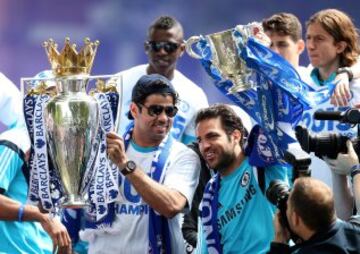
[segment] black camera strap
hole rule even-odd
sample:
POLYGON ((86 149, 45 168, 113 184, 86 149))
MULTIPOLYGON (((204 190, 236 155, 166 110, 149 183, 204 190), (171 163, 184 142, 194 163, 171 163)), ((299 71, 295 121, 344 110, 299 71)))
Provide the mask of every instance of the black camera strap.
POLYGON ((258 180, 258 184, 263 194, 265 195, 265 168, 261 167, 256 167, 257 171, 258 180))

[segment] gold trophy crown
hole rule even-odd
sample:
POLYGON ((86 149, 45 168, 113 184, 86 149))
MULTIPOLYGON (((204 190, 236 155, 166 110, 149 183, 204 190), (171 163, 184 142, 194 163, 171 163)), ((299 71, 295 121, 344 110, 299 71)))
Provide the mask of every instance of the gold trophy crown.
POLYGON ((70 45, 70 39, 65 37, 65 43, 64 47, 60 53, 59 53, 57 48, 58 46, 52 38, 44 42, 43 45, 47 54, 54 75, 58 77, 65 76, 77 75, 82 74, 89 75, 91 70, 99 43, 98 41, 91 42, 89 38, 84 39, 84 45, 78 53, 75 44, 70 45))

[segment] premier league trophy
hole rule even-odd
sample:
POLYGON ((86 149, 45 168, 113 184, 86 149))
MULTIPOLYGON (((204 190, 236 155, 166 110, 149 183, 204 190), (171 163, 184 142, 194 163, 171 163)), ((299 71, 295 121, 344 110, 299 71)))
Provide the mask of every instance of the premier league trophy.
POLYGON ((87 205, 80 193, 80 188, 95 139, 98 130, 99 122, 99 106, 96 100, 92 97, 86 94, 87 76, 90 72, 98 45, 98 41, 92 43, 88 40, 85 41, 85 46, 82 51, 78 54, 73 46, 72 48, 67 39, 65 43, 64 54, 57 54, 54 41, 49 40, 43 44, 51 64, 57 78, 57 87, 58 95, 52 98, 46 106, 44 116, 45 120, 46 136, 52 161, 60 176, 65 193, 65 200, 60 204, 64 207, 81 207, 87 205))
POLYGON ((80 208, 92 204, 97 203, 96 199, 101 195, 102 206, 106 206, 117 194, 113 192, 110 198, 105 185, 110 187, 109 180, 113 185, 116 181, 116 175, 115 168, 111 168, 106 157, 106 150, 105 133, 114 130, 114 124, 118 115, 119 96, 116 90, 105 86, 102 78, 117 78, 113 76, 89 76, 93 64, 99 42, 86 39, 84 47, 77 53, 75 45, 71 45, 67 37, 63 50, 59 54, 56 43, 50 39, 43 44, 52 68, 52 74, 33 78, 22 78, 22 89, 28 93, 24 100, 24 112, 30 136, 33 144, 31 157, 30 200, 40 201, 45 209, 51 210, 55 205, 64 208, 80 208), (97 80, 97 93, 93 96, 87 95, 86 89, 90 81, 97 80), (96 185, 101 185, 102 194, 89 194, 91 189, 101 189, 96 185), (97 181, 99 174, 102 174, 101 183, 97 181), (104 175, 112 175, 106 181, 104 175))

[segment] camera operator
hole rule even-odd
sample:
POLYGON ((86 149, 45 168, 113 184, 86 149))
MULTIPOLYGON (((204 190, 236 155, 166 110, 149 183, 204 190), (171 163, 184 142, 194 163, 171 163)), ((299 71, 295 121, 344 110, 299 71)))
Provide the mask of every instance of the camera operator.
POLYGON ((337 219, 334 206, 334 198, 331 190, 327 185, 320 181, 309 177, 301 177, 296 180, 287 200, 287 204, 286 215, 291 231, 299 237, 301 241, 290 247, 288 243, 290 236, 288 229, 281 224, 279 213, 274 217, 275 236, 268 254, 275 253, 279 254, 294 253, 300 254, 305 253, 330 253, 334 254, 341 253, 360 253, 360 227, 354 224, 337 219))
POLYGON ((352 143, 349 139, 346 143, 348 153, 339 153, 336 159, 334 160, 328 158, 324 158, 324 159, 331 169, 332 173, 333 183, 333 188, 335 203, 335 208, 338 215, 341 219, 348 220, 352 214, 354 209, 353 210, 354 198, 355 200, 356 209, 359 215, 360 213, 360 168, 358 156, 355 151, 352 143), (348 175, 352 179, 349 187, 348 175), (351 182, 352 184, 353 190, 351 190, 351 182))

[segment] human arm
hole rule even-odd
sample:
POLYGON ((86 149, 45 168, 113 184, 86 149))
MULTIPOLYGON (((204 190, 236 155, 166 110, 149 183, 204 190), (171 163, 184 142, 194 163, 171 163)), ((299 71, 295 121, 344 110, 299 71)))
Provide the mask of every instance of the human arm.
MULTIPOLYGON (((183 156, 173 161, 172 165, 167 169, 164 184, 160 184, 152 179, 137 165, 135 170, 133 172, 126 175, 127 178, 145 202, 162 215, 168 218, 171 218, 183 210, 187 204, 191 204, 193 192, 197 183, 199 162, 196 154, 188 149, 188 151, 184 152, 183 156)), ((125 152, 123 139, 114 133, 107 134, 108 156, 117 165, 119 169, 123 169, 129 160, 125 152)))
POLYGON ((267 253, 270 254, 274 253, 279 254, 286 254, 291 253, 290 248, 288 244, 288 242, 290 238, 290 234, 286 228, 281 225, 280 220, 280 214, 278 211, 274 217, 273 222, 275 231, 275 235, 273 241, 271 242, 270 249, 267 253))
POLYGON ((339 153, 335 160, 327 158, 324 158, 324 160, 329 166, 332 172, 333 188, 334 197, 335 203, 335 207, 338 217, 344 220, 348 220, 352 214, 353 206, 353 197, 351 191, 351 187, 349 186, 347 177, 350 173, 353 166, 359 164, 358 156, 357 155, 350 140, 348 140, 346 144, 348 150, 347 154, 339 153))
POLYGON ((353 190, 355 201, 356 208, 358 216, 359 214, 360 216, 360 174, 355 174, 357 175, 354 175, 352 180, 353 182, 353 190))
POLYGON ((21 169, 23 168, 24 164, 23 158, 15 147, 9 144, 2 143, 0 146, 0 161, 8 163, 2 163, 0 167, 0 220, 15 221, 34 221, 39 222, 44 229, 51 237, 55 246, 64 247, 63 251, 70 252, 71 250, 71 242, 65 227, 59 222, 57 218, 50 218, 47 213, 42 213, 38 207, 30 205, 24 205, 20 203, 25 203, 26 197, 26 185, 15 185, 15 181, 21 181, 21 169), (18 190, 17 196, 20 200, 15 200, 14 198, 6 196, 13 191, 18 190))
POLYGON ((348 102, 351 98, 350 87, 350 80, 360 78, 360 59, 359 57, 357 61, 353 66, 347 67, 351 73, 349 77, 349 72, 342 72, 337 74, 334 82, 336 85, 334 92, 331 98, 331 104, 332 104, 336 106, 347 106, 348 102))
POLYGON ((50 236, 53 242, 54 246, 58 246, 63 248, 67 248, 67 252, 71 254, 71 241, 66 229, 60 222, 57 218, 50 218, 49 214, 41 213, 38 207, 30 205, 22 205, 18 202, 11 199, 3 195, 0 195, 0 219, 10 221, 34 221, 39 222, 44 229, 50 236))

